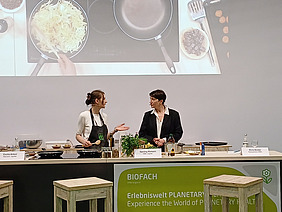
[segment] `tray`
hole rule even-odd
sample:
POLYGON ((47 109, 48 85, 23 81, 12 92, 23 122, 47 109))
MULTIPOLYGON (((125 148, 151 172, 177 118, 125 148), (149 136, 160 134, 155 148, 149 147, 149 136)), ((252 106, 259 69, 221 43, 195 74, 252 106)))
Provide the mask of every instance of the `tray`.
MULTIPOLYGON (((205 144, 203 145, 210 146, 218 146, 227 145, 227 142, 222 142, 212 141, 209 141, 205 142, 201 142, 205 144)), ((200 142, 197 142, 194 144, 199 145, 200 145, 200 142)))

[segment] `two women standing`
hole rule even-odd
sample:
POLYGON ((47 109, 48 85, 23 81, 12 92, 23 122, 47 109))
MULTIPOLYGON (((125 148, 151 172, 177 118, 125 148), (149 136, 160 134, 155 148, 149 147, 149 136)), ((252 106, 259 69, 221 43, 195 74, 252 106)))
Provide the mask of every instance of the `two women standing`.
MULTIPOLYGON (((139 132, 139 136, 147 139, 152 144, 163 149, 164 152, 164 144, 170 133, 173 134, 176 142, 181 138, 183 133, 179 113, 174 110, 169 108, 165 105, 166 95, 164 91, 160 90, 155 90, 150 93, 150 105, 152 109, 144 114, 143 120, 139 132)), ((121 124, 115 127, 113 131, 108 132, 107 121, 107 115, 99 110, 105 107, 107 103, 104 92, 100 90, 95 90, 87 94, 86 104, 91 106, 90 110, 84 111, 79 115, 78 128, 75 139, 85 146, 83 147, 100 148, 108 145, 108 137, 119 131, 124 131, 130 129, 125 124, 121 124)))

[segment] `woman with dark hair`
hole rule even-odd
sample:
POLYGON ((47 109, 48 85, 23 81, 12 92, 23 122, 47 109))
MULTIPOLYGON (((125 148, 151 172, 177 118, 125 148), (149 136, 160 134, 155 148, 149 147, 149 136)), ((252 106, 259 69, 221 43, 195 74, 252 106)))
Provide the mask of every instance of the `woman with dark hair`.
POLYGON ((142 137, 147 138, 148 141, 155 146, 160 147, 164 152, 164 144, 171 133, 173 135, 177 143, 182 136, 183 132, 180 119, 180 116, 178 112, 174 110, 169 108, 164 104, 166 99, 166 95, 164 91, 159 89, 153 91, 149 93, 150 99, 150 106, 154 109, 145 113, 143 119, 139 132, 139 136, 142 137))
POLYGON ((107 101, 105 97, 105 93, 100 90, 95 90, 87 94, 86 105, 91 105, 91 109, 83 112, 79 115, 78 124, 78 129, 76 135, 77 141, 81 143, 85 147, 89 147, 99 149, 102 147, 108 146, 108 140, 109 136, 119 131, 124 131, 129 129, 129 127, 124 126, 124 123, 114 128, 113 132, 108 133, 107 120, 107 115, 99 110, 105 108, 107 101))

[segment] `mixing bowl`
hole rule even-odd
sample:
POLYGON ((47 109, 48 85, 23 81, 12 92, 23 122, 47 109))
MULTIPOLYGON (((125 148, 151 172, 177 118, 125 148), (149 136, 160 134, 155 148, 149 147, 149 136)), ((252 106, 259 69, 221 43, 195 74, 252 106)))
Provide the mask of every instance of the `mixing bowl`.
POLYGON ((26 148, 32 149, 36 149, 37 148, 42 144, 42 140, 27 140, 23 141, 26 143, 26 148))

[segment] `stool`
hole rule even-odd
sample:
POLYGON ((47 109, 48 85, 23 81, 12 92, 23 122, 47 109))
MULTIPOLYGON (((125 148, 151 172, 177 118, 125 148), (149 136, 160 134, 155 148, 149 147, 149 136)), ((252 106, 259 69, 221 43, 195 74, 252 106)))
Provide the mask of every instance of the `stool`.
POLYGON ((235 197, 239 199, 239 212, 248 212, 248 207, 247 198, 253 195, 255 195, 256 208, 256 212, 263 212, 263 179, 256 177, 241 176, 227 175, 222 175, 211 178, 203 180, 204 186, 205 212, 212 212, 212 196, 217 195, 222 196, 222 212, 229 212, 229 197, 235 197))
POLYGON ((89 212, 97 212, 97 199, 101 198, 105 198, 105 212, 109 212, 112 211, 112 192, 113 182, 109 181, 95 177, 91 177, 87 178, 82 178, 63 180, 53 181, 54 189, 54 212, 62 212, 62 199, 67 201, 67 212, 76 212, 76 201, 89 200, 89 212))
POLYGON ((12 212, 13 210, 13 181, 11 180, 0 180, 0 199, 4 198, 4 212, 12 212))

